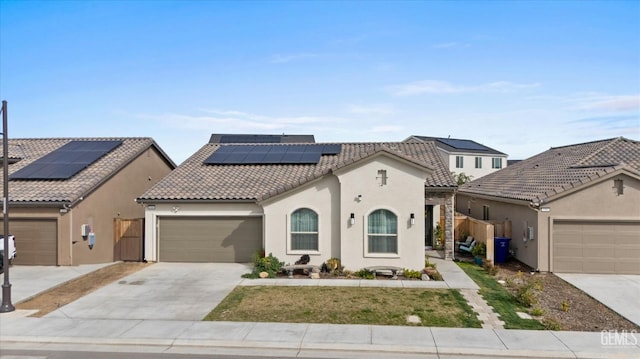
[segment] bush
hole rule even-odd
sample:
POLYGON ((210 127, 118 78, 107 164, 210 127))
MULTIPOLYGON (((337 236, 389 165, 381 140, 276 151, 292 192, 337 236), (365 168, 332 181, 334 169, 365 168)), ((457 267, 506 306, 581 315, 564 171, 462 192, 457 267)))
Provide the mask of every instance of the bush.
POLYGON ((429 277, 433 280, 438 281, 442 281, 443 279, 442 275, 438 272, 437 271, 435 272, 429 273, 429 277))
POLYGON ((252 272, 242 275, 243 278, 259 278, 259 274, 262 272, 268 273, 268 278, 275 278, 277 274, 285 263, 280 261, 270 253, 266 257, 262 255, 262 252, 257 252, 254 256, 254 267, 252 272))
POLYGON ((354 276, 365 279, 374 279, 375 277, 374 273, 364 268, 360 270, 353 273, 354 276))
POLYGON ((498 267, 492 264, 488 261, 485 261, 483 266, 486 271, 492 276, 496 276, 498 272, 498 267))
POLYGON ((423 272, 409 269, 404 268, 406 269, 403 269, 403 276, 408 279, 421 279, 422 273, 423 272))
POLYGON ((517 287, 516 294, 516 298, 519 303, 526 307, 531 307, 537 303, 537 300, 535 296, 533 285, 529 283, 517 287))
POLYGON ((537 307, 533 307, 530 311, 530 313, 532 316, 536 316, 538 317, 543 316, 547 313, 546 312, 545 310, 541 308, 536 306, 537 307))
POLYGON ((435 263, 431 263, 429 260, 429 258, 426 258, 425 261, 425 268, 434 268, 434 269, 436 268, 436 264, 435 263))
POLYGON ((546 330, 556 330, 554 331, 562 330, 562 324, 558 321, 554 319, 550 318, 549 318, 542 320, 542 323, 544 326, 546 330))
POLYGON ((568 312, 570 308, 570 304, 567 300, 563 300, 560 304, 560 307, 563 312, 568 312))
POLYGON ((478 242, 472 249, 472 254, 475 256, 484 258, 486 255, 486 244, 481 242, 478 242))

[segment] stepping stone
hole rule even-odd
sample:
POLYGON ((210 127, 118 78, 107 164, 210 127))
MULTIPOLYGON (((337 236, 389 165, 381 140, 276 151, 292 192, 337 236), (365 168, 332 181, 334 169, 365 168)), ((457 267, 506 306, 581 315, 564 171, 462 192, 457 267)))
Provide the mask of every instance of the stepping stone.
POLYGON ((406 317, 406 321, 409 323, 417 324, 421 323, 421 318, 415 315, 410 315, 406 317))
POLYGON ((517 315, 522 319, 533 319, 532 316, 526 313, 520 312, 516 312, 517 315))

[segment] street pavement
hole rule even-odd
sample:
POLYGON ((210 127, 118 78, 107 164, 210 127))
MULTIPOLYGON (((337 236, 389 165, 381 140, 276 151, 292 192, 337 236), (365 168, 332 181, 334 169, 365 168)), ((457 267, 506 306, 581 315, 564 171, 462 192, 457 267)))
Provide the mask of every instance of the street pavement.
POLYGON ((566 281, 578 288, 640 327, 640 275, 619 275, 597 274, 580 274, 558 273, 556 275, 566 281))
MULTIPOLYGON (((640 358, 640 333, 539 331, 399 326, 311 324, 243 322, 204 322, 199 320, 237 285, 266 284, 266 280, 243 280, 239 274, 248 271, 248 265, 157 263, 103 288, 42 318, 25 317, 22 311, 0 314, 0 345, 3 350, 12 349, 80 348, 87 351, 142 351, 152 353, 219 354, 295 357, 377 357, 414 356, 424 358, 461 356, 568 358, 640 358), (174 302, 185 302, 175 306, 174 302)), ((454 263, 433 259, 444 276, 446 288, 478 288, 454 263)), ((400 282, 400 286, 408 286, 400 281, 355 281, 341 280, 331 284, 358 282, 362 285, 387 282, 400 282)), ((442 283, 412 281, 423 286, 442 286, 442 283)), ((270 285, 284 285, 287 281, 272 280, 270 285)), ((21 286, 23 279, 13 281, 15 287, 21 286)))

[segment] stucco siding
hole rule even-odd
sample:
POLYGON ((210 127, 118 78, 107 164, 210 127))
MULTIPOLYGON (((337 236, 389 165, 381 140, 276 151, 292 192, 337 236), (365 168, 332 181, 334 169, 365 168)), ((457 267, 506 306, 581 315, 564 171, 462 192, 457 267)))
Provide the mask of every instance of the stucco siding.
POLYGON ((339 221, 341 232, 341 262, 347 269, 356 270, 369 266, 388 265, 420 270, 424 265, 424 183, 427 175, 425 171, 385 156, 379 156, 337 173, 341 190, 340 207, 342 211, 339 221), (386 209, 397 215, 398 231, 398 254, 375 254, 367 253, 367 215, 378 209, 386 209), (386 170, 387 182, 382 185, 379 170, 386 170), (410 213, 415 215, 415 224, 410 224, 410 213), (355 217, 355 224, 351 224, 349 218, 352 212, 355 217))
POLYGON ((265 250, 286 263, 294 264, 303 254, 308 254, 311 259, 310 263, 318 265, 333 257, 340 258, 340 228, 336 224, 339 220, 340 211, 339 207, 340 187, 336 176, 329 175, 320 180, 262 203, 265 215, 265 250), (297 251, 291 249, 291 213, 302 208, 312 209, 318 215, 318 251, 297 251))
POLYGON ((533 268, 539 268, 538 250, 539 242, 542 240, 539 234, 539 220, 536 211, 532 209, 527 205, 520 205, 513 203, 500 202, 476 197, 474 198, 460 192, 457 196, 457 211, 478 219, 483 219, 483 206, 489 206, 489 216, 488 220, 495 220, 499 221, 510 220, 512 224, 512 237, 510 243, 510 249, 514 251, 517 259, 533 268), (525 240, 527 231, 527 227, 532 227, 534 235, 533 240, 525 240))

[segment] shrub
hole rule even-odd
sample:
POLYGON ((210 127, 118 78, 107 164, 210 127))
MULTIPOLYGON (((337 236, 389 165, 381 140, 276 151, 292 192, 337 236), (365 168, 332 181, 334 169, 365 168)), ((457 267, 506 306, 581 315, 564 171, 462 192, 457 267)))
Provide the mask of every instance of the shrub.
POLYGON ((547 313, 546 312, 545 310, 541 308, 536 306, 531 309, 530 312, 531 315, 539 317, 539 316, 543 316, 547 313))
POLYGON ((270 253, 266 258, 259 250, 254 256, 254 267, 252 272, 242 275, 243 278, 259 278, 259 274, 262 272, 268 273, 268 278, 274 278, 284 264, 284 262, 281 262, 275 257, 270 253))
POLYGON ((570 308, 570 304, 567 300, 563 300, 560 304, 560 307, 563 312, 568 312, 570 308))
POLYGON ((488 261, 485 261, 483 266, 486 271, 492 276, 496 276, 498 272, 498 267, 492 264, 488 261))
POLYGON ((429 258, 426 258, 425 261, 425 268, 434 268, 434 269, 436 268, 436 264, 435 263, 431 263, 429 260, 429 258))
POLYGON ((353 273, 354 276, 365 279, 374 279, 375 277, 374 273, 364 268, 360 270, 353 273))
POLYGON ((516 298, 519 303, 526 307, 531 307, 537 303, 537 299, 535 297, 534 289, 532 284, 528 283, 517 288, 516 293, 516 298))
POLYGON ((479 257, 483 257, 483 259, 486 255, 486 244, 481 242, 479 242, 473 247, 472 252, 473 255, 479 257))
POLYGON ((438 272, 437 271, 429 273, 429 277, 433 280, 438 281, 442 281, 443 279, 442 275, 438 272))
POLYGON ((546 330, 554 330, 559 331, 557 330, 562 330, 562 324, 558 321, 552 318, 547 318, 542 321, 542 323, 544 326, 546 330))
POLYGON ((409 269, 404 268, 406 269, 403 269, 403 276, 408 279, 421 279, 422 273, 423 272, 409 269))

